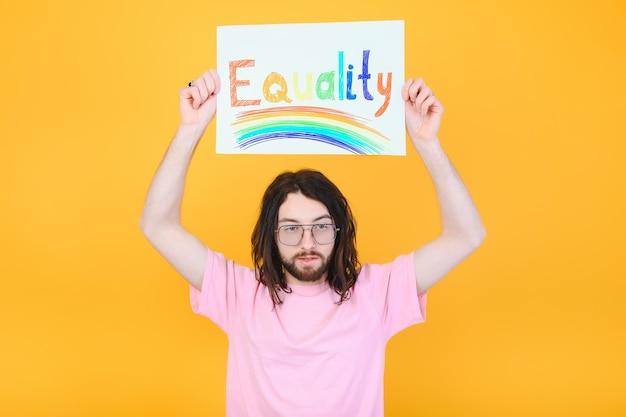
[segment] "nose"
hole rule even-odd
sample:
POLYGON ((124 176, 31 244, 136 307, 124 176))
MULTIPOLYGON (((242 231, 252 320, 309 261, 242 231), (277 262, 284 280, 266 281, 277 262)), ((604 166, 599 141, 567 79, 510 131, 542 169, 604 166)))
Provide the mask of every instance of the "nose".
POLYGON ((316 244, 314 237, 313 238, 312 226, 308 227, 303 227, 303 234, 301 242, 301 246, 306 249, 314 247, 316 244))

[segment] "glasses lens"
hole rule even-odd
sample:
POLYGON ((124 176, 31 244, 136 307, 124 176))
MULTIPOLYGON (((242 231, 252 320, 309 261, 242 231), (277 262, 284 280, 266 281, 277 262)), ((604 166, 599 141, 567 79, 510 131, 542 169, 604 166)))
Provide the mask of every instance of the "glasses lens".
POLYGON ((330 243, 335 240, 335 226, 328 224, 317 224, 312 227, 312 231, 315 241, 319 244, 326 244, 330 243))
POLYGON ((290 225, 288 226, 283 226, 279 228, 279 235, 278 235, 280 242, 286 245, 297 245, 300 241, 303 235, 303 230, 302 226, 298 225, 290 225))

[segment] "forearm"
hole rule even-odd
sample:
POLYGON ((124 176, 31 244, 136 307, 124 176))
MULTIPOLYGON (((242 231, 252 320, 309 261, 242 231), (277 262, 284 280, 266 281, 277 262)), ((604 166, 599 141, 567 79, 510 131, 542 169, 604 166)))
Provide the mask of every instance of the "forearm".
POLYGON ((170 226, 180 226, 180 212, 186 176, 192 158, 203 131, 193 126, 188 126, 181 124, 175 136, 171 142, 156 172, 149 189, 144 205, 140 222, 140 226, 146 235, 170 226))
POLYGON ((467 188, 437 139, 426 141, 416 141, 415 146, 423 161, 430 175, 434 185, 440 209, 442 226, 442 237, 460 240, 472 248, 477 247, 486 235, 480 216, 467 188))

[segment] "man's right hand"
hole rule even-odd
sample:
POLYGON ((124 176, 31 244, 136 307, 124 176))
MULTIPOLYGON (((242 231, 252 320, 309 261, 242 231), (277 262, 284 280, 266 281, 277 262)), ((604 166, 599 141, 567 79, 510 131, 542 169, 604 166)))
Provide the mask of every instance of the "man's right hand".
POLYGON ((217 95, 220 90, 220 81, 219 76, 216 70, 212 69, 203 74, 197 79, 193 81, 193 86, 186 87, 181 89, 179 94, 180 98, 180 106, 181 122, 183 125, 200 127, 203 131, 212 120, 216 112, 216 103, 217 95))

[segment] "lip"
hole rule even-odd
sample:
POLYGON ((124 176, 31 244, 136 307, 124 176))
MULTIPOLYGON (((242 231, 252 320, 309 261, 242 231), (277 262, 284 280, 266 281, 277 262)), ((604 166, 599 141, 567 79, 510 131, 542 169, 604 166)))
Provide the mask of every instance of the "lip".
POLYGON ((306 264, 308 264, 313 263, 319 259, 319 257, 315 256, 308 255, 306 256, 302 256, 295 258, 300 262, 306 264))

